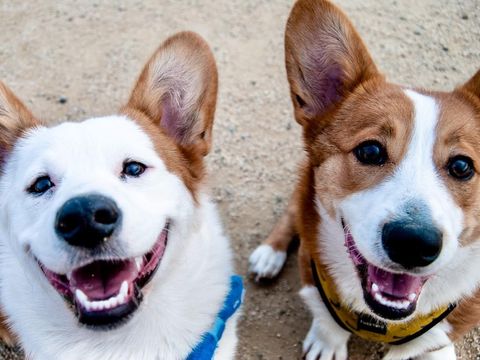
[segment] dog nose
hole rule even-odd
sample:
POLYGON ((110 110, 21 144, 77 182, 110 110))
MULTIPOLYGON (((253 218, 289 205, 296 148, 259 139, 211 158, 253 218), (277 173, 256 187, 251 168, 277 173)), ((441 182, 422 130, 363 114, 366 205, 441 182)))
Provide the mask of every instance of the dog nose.
POLYGON ((385 224, 382 231, 382 241, 383 247, 391 260, 407 269, 411 269, 417 267, 424 267, 432 263, 439 256, 442 246, 442 232, 432 224, 424 224, 413 221, 405 221, 400 220, 391 222, 385 224))
POLYGON ((65 202, 56 215, 55 227, 56 233, 68 243, 73 246, 88 248, 93 248, 108 240, 120 223, 120 211, 115 202, 111 199, 102 195, 90 194, 73 198, 65 202))

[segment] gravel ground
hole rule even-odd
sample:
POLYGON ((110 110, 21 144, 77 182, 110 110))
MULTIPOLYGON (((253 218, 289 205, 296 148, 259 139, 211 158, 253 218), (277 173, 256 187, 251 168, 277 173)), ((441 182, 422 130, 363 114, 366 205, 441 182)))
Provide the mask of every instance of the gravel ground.
MULTIPOLYGON (((294 181, 296 165, 302 155, 299 126, 293 121, 283 61, 283 31, 292 1, 226 0, 208 1, 160 0, 108 2, 104 1, 60 1, 46 0, 25 2, 0 0, 0 76, 28 105, 40 117, 53 121, 68 119, 74 120, 112 113, 124 102, 141 67, 159 43, 174 32, 189 29, 201 33, 211 44, 218 62, 220 74, 220 90, 214 137, 214 148, 209 160, 213 194, 220 207, 226 228, 232 239, 238 272, 245 275, 249 253, 264 239, 285 206, 294 181)), ((480 2, 476 0, 383 0, 337 0, 356 24, 380 67, 395 82, 437 89, 448 89, 468 79, 480 65, 480 2)), ((258 285, 246 280, 247 296, 240 328, 239 359, 295 359, 301 357, 301 342, 309 326, 310 318, 297 295, 299 280, 294 253, 279 279, 271 283, 258 285)), ((460 359, 480 359, 480 331, 472 331, 456 348, 460 359)), ((351 343, 350 359, 379 359, 383 351, 380 347, 355 339, 351 343)), ((4 359, 20 359, 15 351, 1 346, 0 357, 4 359)))

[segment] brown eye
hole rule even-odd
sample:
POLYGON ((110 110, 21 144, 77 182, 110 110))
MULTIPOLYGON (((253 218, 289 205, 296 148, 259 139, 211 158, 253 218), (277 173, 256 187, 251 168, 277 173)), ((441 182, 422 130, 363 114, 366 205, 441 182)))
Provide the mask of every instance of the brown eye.
POLYGON ((376 141, 370 140, 371 141, 366 141, 362 143, 354 149, 354 153, 357 159, 363 164, 368 165, 378 166, 382 165, 386 162, 388 158, 386 150, 383 145, 376 141))
POLYGON ((54 186, 54 185, 49 176, 42 176, 38 178, 37 178, 27 190, 30 194, 37 195, 41 195, 48 191, 48 190, 54 186))
POLYGON ((473 177, 475 170, 473 165, 473 161, 469 158, 465 156, 460 155, 454 157, 449 160, 447 167, 450 175, 455 178, 459 180, 465 181, 470 179, 473 177))
POLYGON ((125 176, 132 177, 138 177, 144 173, 147 167, 147 166, 139 162, 135 161, 128 161, 124 163, 122 172, 122 176, 125 177, 125 176))

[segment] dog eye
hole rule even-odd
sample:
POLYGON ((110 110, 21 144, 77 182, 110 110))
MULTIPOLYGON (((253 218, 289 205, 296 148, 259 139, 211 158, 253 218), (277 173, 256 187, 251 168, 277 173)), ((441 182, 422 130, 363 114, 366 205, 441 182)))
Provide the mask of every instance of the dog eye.
POLYGON ((473 177, 475 170, 473 165, 473 161, 469 158, 465 156, 460 155, 454 157, 450 159, 448 165, 447 164, 448 170, 450 175, 456 179, 466 181, 473 177))
POLYGON ((388 158, 386 150, 379 142, 370 140, 371 141, 366 141, 362 143, 354 149, 354 153, 357 159, 362 163, 368 165, 375 165, 377 166, 382 165, 386 162, 388 158))
POLYGON ((126 161, 123 165, 122 176, 134 177, 138 177, 145 172, 147 166, 139 162, 133 161, 126 161))
POLYGON ((54 186, 54 184, 51 180, 49 176, 42 176, 38 178, 33 182, 33 184, 27 189, 27 193, 28 192, 35 195, 41 195, 45 193, 47 191, 54 186))

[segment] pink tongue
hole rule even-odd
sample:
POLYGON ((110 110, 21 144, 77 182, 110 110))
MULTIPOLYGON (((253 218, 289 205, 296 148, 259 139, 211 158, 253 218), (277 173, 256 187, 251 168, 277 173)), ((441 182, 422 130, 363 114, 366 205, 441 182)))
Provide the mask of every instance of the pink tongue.
POLYGON ((376 283, 381 292, 396 298, 408 298, 409 295, 413 293, 418 295, 423 283, 422 277, 416 277, 404 274, 394 274, 378 268, 369 264, 368 267, 368 278, 371 283, 376 283))
POLYGON ((130 260, 111 262, 107 261, 97 261, 76 270, 72 274, 70 282, 73 292, 78 289, 85 293, 90 300, 102 300, 107 299, 118 294, 123 281, 127 281, 129 285, 135 280, 138 275, 138 271, 135 262, 130 260))

